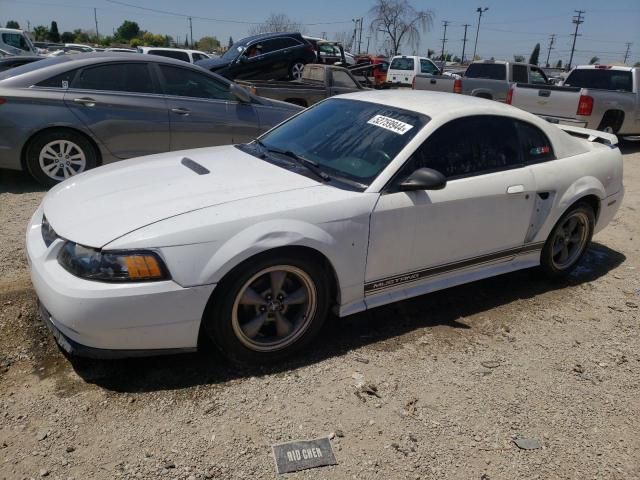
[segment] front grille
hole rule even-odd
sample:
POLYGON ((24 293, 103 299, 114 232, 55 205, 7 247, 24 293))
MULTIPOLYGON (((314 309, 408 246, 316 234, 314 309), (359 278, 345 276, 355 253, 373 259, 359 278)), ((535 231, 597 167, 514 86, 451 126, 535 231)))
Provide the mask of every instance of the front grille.
POLYGON ((43 215, 41 230, 43 239, 46 246, 48 247, 59 237, 49 223, 45 216, 43 215))

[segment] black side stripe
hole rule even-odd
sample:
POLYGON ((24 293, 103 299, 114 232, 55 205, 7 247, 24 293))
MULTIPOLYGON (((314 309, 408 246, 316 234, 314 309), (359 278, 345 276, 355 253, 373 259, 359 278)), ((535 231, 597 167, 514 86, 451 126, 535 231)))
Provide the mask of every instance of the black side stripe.
POLYGON ((452 271, 493 262, 497 260, 509 260, 520 254, 543 249, 544 242, 537 242, 489 254, 479 256, 447 264, 432 267, 386 278, 367 283, 364 286, 365 295, 394 287, 401 284, 412 283, 425 278, 452 271))

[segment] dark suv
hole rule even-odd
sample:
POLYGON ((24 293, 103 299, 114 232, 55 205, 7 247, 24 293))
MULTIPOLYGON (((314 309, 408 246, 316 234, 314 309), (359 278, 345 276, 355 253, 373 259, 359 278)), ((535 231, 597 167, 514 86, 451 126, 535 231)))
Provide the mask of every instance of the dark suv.
POLYGON ((203 60, 196 62, 197 65, 230 79, 259 79, 263 80, 298 79, 302 77, 302 73, 305 64, 315 62, 316 56, 313 46, 304 39, 300 33, 268 33, 245 38, 234 44, 221 58, 203 60))

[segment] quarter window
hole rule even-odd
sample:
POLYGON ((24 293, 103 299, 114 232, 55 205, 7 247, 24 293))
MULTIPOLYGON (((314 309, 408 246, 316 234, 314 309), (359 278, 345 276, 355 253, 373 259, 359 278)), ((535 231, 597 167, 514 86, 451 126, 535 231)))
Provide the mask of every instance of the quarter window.
POLYGON ((520 121, 515 121, 519 135, 521 148, 523 159, 526 163, 539 163, 555 159, 555 157, 550 141, 540 129, 528 123, 520 121))
POLYGON ((511 119, 497 116, 474 116, 454 120, 437 129, 416 151, 405 168, 404 175, 408 175, 419 168, 430 168, 440 172, 450 179, 493 172, 518 167, 522 163, 517 133, 514 123, 511 119))
POLYGON ((140 93, 156 93, 150 73, 147 64, 139 63, 126 63, 124 64, 110 64, 82 69, 70 87, 78 89, 140 93))
POLYGON ((183 68, 165 65, 160 65, 160 69, 164 78, 164 90, 167 95, 201 98, 217 100, 236 100, 230 93, 228 85, 195 71, 183 68))

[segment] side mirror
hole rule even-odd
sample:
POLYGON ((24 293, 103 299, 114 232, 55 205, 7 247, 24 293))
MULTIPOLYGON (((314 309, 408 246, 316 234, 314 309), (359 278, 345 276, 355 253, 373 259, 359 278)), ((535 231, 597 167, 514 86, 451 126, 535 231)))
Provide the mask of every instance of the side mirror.
POLYGON ((248 58, 243 54, 241 54, 238 58, 238 62, 242 64, 244 64, 248 62, 248 58))
POLYGON ((445 188, 446 184, 446 177, 441 173, 435 170, 428 168, 420 168, 407 177, 405 180, 400 183, 399 188, 400 191, 432 190, 439 190, 445 188))
POLYGON ((234 83, 232 83, 230 87, 230 93, 235 96, 238 101, 242 103, 251 103, 251 97, 249 93, 243 88, 234 83))

